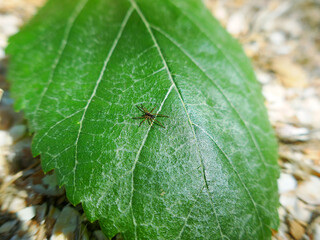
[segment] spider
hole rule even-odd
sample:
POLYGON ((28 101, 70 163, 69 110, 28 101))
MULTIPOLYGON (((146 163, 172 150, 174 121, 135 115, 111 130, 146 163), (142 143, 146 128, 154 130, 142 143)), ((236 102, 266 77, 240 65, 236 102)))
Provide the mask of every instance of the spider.
POLYGON ((153 122, 154 123, 162 127, 163 128, 165 128, 159 121, 154 118, 159 117, 164 117, 168 118, 170 117, 165 115, 159 114, 153 114, 153 110, 154 111, 156 107, 153 108, 150 112, 141 104, 140 106, 136 105, 136 106, 143 114, 143 115, 139 117, 135 117, 132 119, 144 119, 144 120, 140 122, 139 127, 141 126, 143 122, 147 120, 150 126, 153 122))

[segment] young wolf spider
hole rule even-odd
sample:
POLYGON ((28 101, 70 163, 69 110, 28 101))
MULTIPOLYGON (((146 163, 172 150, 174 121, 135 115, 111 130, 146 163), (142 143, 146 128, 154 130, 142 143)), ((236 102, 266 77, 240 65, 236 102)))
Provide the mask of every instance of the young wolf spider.
POLYGON ((168 118, 170 117, 165 115, 159 114, 154 114, 153 111, 154 111, 156 107, 153 108, 150 112, 141 104, 140 106, 136 105, 136 106, 143 114, 143 115, 139 117, 135 117, 132 119, 144 119, 144 120, 140 122, 139 127, 141 126, 143 122, 147 120, 150 126, 153 122, 154 123, 162 127, 162 128, 166 128, 157 120, 156 121, 156 117, 164 117, 168 118))

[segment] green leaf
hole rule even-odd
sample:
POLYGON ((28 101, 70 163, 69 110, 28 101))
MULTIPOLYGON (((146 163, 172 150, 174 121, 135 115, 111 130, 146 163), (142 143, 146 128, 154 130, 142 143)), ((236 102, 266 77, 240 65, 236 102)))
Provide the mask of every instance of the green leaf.
POLYGON ((269 123, 260 89, 249 62, 238 43, 229 36, 198 0, 79 0, 51 0, 23 30, 11 39, 7 52, 12 56, 9 75, 17 109, 23 109, 34 133, 33 154, 41 154, 43 171, 56 170, 60 185, 65 185, 68 199, 74 204, 82 203, 88 218, 93 221, 98 219, 104 232, 110 237, 121 231, 125 239, 270 239, 271 233, 270 228, 276 229, 278 225, 278 198, 276 181, 278 174, 276 141, 269 123), (139 121, 131 118, 141 115, 136 104, 142 104, 150 110, 157 105, 156 112, 171 117, 157 119, 166 127, 150 126, 145 122, 139 129, 139 121))

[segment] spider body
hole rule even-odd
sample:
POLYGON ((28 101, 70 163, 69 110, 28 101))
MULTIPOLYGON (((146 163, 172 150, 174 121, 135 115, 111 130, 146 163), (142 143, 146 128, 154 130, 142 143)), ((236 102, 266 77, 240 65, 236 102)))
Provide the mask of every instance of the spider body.
POLYGON ((154 114, 153 111, 154 111, 156 107, 153 108, 150 112, 141 104, 139 107, 138 105, 136 106, 143 114, 143 115, 139 117, 135 117, 132 119, 142 119, 144 120, 140 122, 139 127, 141 126, 144 121, 147 121, 149 125, 153 125, 151 124, 154 123, 162 127, 162 128, 166 128, 157 120, 156 121, 156 117, 164 117, 169 118, 168 116, 160 114, 154 114))

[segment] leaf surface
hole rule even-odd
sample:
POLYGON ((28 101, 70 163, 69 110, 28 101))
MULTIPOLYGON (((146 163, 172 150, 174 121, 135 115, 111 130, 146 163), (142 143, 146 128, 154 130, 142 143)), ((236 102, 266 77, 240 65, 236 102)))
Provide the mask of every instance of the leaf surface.
POLYGON ((12 83, 12 93, 16 100, 16 109, 23 109, 35 136, 33 142, 33 154, 41 154, 43 171, 56 170, 60 185, 65 185, 68 199, 74 204, 82 203, 88 218, 93 221, 98 219, 105 233, 110 237, 121 231, 125 239, 269 239, 271 235, 270 227, 276 229, 278 225, 277 207, 278 203, 276 180, 278 176, 276 141, 269 123, 260 89, 249 62, 238 43, 231 38, 198 0, 129 0, 51 0, 19 34, 11 38, 7 52, 11 57, 9 78, 12 83), (149 126, 146 122, 138 129, 139 121, 131 119, 142 114, 134 107, 140 103, 150 110, 156 106, 156 113, 167 115, 171 118, 157 118, 165 127, 149 126))

